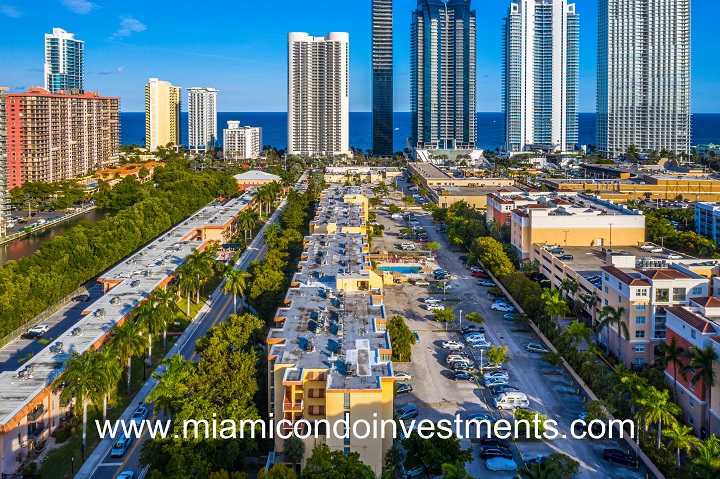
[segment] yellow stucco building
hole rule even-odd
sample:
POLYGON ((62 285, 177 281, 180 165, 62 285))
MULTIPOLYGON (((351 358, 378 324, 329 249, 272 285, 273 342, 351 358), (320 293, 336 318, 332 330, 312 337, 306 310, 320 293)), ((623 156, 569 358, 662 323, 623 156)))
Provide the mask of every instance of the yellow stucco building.
POLYGON ((168 82, 161 81, 156 78, 151 78, 145 88, 146 139, 146 144, 151 152, 156 151, 158 147, 170 144, 174 146, 181 144, 181 88, 174 86, 168 82))

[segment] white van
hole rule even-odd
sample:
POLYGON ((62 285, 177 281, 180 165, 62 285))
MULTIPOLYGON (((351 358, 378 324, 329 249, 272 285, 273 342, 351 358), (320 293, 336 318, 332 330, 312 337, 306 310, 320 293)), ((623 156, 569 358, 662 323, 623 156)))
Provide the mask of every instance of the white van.
POLYGON ((513 391, 515 392, 504 392, 494 398, 494 405, 498 410, 507 409, 526 408, 530 405, 525 393, 513 391))

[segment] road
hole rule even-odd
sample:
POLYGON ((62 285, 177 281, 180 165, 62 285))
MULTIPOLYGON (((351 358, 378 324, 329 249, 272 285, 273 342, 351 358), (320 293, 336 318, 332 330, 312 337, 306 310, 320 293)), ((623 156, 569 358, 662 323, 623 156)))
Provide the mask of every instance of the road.
MULTIPOLYGON (((137 477, 141 479, 147 473, 147 468, 143 470, 139 462, 139 454, 141 446, 148 437, 147 431, 140 439, 135 441, 125 455, 120 458, 109 457, 113 442, 108 439, 104 439, 88 459, 75 477, 75 479, 114 479, 123 471, 134 471, 137 477)), ((196 341, 205 335, 209 329, 226 320, 233 308, 233 298, 231 294, 222 294, 220 287, 211 296, 212 300, 202 309, 198 317, 178 340, 177 344, 170 350, 167 357, 180 353, 186 360, 194 360, 196 355, 194 349, 196 341)), ((264 227, 256 236, 248 248, 243 254, 235 267, 242 270, 246 270, 251 262, 263 258, 267 250, 264 240, 263 231, 269 224, 276 223, 286 204, 284 199, 264 227)), ((156 383, 155 379, 151 378, 137 395, 135 404, 129 407, 121 416, 121 420, 129 420, 138 403, 143 402, 156 383)), ((156 418, 151 404, 146 404, 149 410, 149 419, 154 420, 156 418)), ((160 365, 155 372, 161 375, 164 370, 164 365, 160 365)), ((300 186, 305 174, 295 188, 301 192, 305 191, 300 186)))
MULTIPOLYGON (((529 333, 518 331, 511 322, 503 319, 503 313, 491 310, 486 288, 480 286, 458 259, 459 254, 451 252, 446 237, 438 232, 429 215, 420 212, 417 217, 421 226, 426 229, 430 241, 436 241, 444 247, 437 252, 437 265, 429 263, 430 268, 441 267, 452 274, 451 289, 447 292, 445 306, 452 307, 457 317, 462 310, 462 321, 450 324, 447 332, 437 331, 445 328, 432 320, 421 299, 428 296, 442 297, 442 292, 429 292, 427 288, 408 285, 388 286, 385 301, 389 316, 399 314, 405 317, 409 328, 419 332, 420 343, 413 348, 413 359, 410 365, 396 364, 394 369, 413 373, 412 392, 397 397, 395 403, 397 408, 410 403, 416 404, 420 412, 419 419, 450 419, 458 413, 462 419, 473 413, 488 413, 497 419, 511 419, 511 412, 495 410, 492 394, 481 382, 454 382, 449 379, 449 371, 445 359, 448 353, 440 348, 444 340, 465 341, 454 331, 469 324, 464 318, 471 312, 477 312, 485 319, 486 339, 494 345, 509 347, 510 361, 503 367, 510 374, 510 383, 526 393, 530 401, 530 409, 539 411, 558 423, 559 438, 545 442, 519 441, 514 443, 515 460, 519 466, 539 454, 546 456, 554 452, 563 452, 580 461, 581 479, 619 479, 645 477, 645 471, 611 464, 601 459, 603 448, 627 448, 623 440, 576 440, 571 437, 570 425, 582 411, 584 399, 567 373, 561 374, 540 359, 540 354, 529 354, 524 348, 533 339, 529 333)), ((467 468, 472 477, 507 479, 508 473, 495 473, 488 471, 479 456, 479 445, 465 438, 463 445, 473 449, 473 462, 468 464, 467 468)), ((378 215, 378 221, 385 223, 384 242, 401 243, 394 235, 403 225, 391 219, 386 215, 378 215)), ((480 362, 479 351, 475 349, 476 364, 480 362)))

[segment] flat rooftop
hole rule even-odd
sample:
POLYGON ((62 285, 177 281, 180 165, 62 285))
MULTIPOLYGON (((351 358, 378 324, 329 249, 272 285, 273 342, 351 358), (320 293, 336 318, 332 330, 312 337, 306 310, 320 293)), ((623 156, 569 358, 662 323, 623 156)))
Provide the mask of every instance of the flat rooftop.
POLYGON ((442 196, 441 192, 446 191, 450 194, 447 196, 485 196, 490 193, 497 193, 501 190, 505 190, 509 193, 515 193, 519 195, 524 192, 521 189, 513 186, 480 186, 476 187, 462 186, 443 186, 443 187, 432 188, 442 196))
POLYGON ((112 289, 88 307, 71 327, 54 340, 42 351, 21 365, 17 370, 0 373, 0 424, 6 424, 28 404, 36 398, 64 369, 64 363, 73 351, 82 354, 100 340, 147 296, 162 283, 167 280, 194 250, 201 247, 205 242, 190 239, 198 229, 209 227, 225 227, 245 208, 252 202, 253 196, 251 191, 240 197, 224 203, 215 201, 101 275, 99 281, 117 283, 112 289))
POLYGON ((344 197, 354 195, 360 196, 364 194, 362 187, 352 187, 332 186, 326 190, 326 194, 321 198, 316 210, 316 220, 312 221, 312 225, 325 225, 333 223, 339 226, 354 227, 359 227, 365 224, 365 219, 363 218, 364 210, 360 203, 348 203, 344 202, 344 197))
POLYGON ((292 279, 308 285, 313 284, 335 286, 337 278, 364 277, 369 277, 370 273, 365 267, 370 265, 367 254, 363 252, 363 248, 368 248, 366 235, 358 234, 339 233, 330 235, 318 235, 306 237, 307 252, 303 253, 308 258, 299 263, 299 270, 292 279))

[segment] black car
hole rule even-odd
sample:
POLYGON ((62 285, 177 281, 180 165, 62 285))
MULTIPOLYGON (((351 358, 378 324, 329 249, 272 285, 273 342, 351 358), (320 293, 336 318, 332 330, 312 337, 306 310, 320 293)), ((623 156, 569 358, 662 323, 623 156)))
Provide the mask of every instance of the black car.
POLYGON ((528 469, 532 469, 535 465, 535 464, 539 464, 541 470, 544 470, 547 457, 543 456, 536 456, 538 457, 528 460, 526 463, 528 469))
POLYGON ((467 262, 468 258, 468 256, 464 255, 463 255, 459 257, 459 260, 465 262, 467 262))
POLYGON ((567 261, 572 261, 573 259, 573 255, 569 254, 565 254, 561 256, 560 255, 560 260, 567 261))
POLYGON ((463 380, 473 381, 475 377, 471 374, 466 372, 460 371, 454 371, 451 373, 451 377, 454 381, 463 380))
POLYGON ((412 391, 413 390, 412 385, 408 384, 400 384, 397 390, 397 394, 408 393, 412 391))
POLYGON ((500 394, 504 392, 515 392, 519 391, 519 389, 511 385, 498 385, 500 386, 495 386, 490 389, 492 394, 496 395, 500 394))
POLYGON ((481 447, 499 447, 509 449, 510 447, 510 442, 505 439, 502 439, 494 437, 490 437, 488 438, 484 438, 480 441, 481 447))
POLYGON ((88 302, 90 299, 90 295, 86 294, 81 294, 83 295, 74 296, 76 297, 72 298, 72 301, 77 302, 88 302))
POLYGON ((513 459, 513 454, 511 449, 506 447, 498 446, 483 446, 480 450, 480 457, 484 460, 496 457, 501 457, 509 459, 513 459))
POLYGON ((42 337, 43 336, 43 332, 39 331, 28 331, 24 333, 20 336, 24 339, 38 339, 42 337))
POLYGON ((614 463, 618 463, 629 466, 636 466, 637 460, 634 455, 626 452, 619 449, 605 449, 603 455, 603 459, 614 463))
POLYGON ((474 369, 471 365, 466 362, 461 361, 457 361, 452 364, 452 366, 453 370, 458 371, 471 371, 474 369))
POLYGON ((471 332, 484 332, 484 328, 482 327, 477 326, 473 325, 469 325, 464 327, 460 329, 460 334, 465 335, 471 332))

